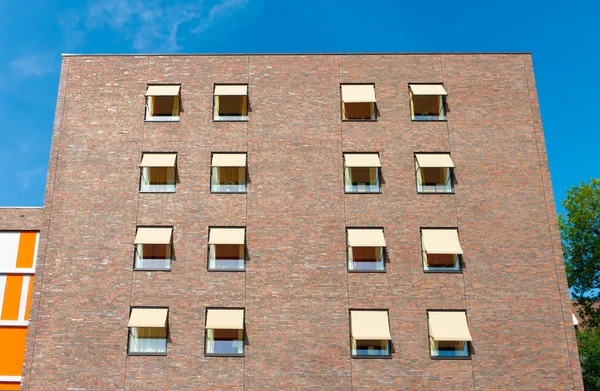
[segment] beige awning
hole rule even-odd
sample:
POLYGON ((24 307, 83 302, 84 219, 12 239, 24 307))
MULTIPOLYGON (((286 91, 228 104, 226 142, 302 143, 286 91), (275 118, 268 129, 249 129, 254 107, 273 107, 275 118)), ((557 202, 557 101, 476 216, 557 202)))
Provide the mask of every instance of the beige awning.
POLYGON ((429 254, 463 254, 463 251, 460 245, 457 229, 422 229, 422 243, 424 251, 429 254))
POLYGON ((248 93, 248 85, 216 85, 214 91, 214 96, 246 96, 248 93))
POLYGON ((244 309, 207 309, 206 329, 232 329, 237 330, 244 329, 244 309))
POLYGON ((246 167, 246 154, 235 154, 231 153, 223 154, 218 154, 216 153, 212 155, 212 161, 211 165, 215 167, 246 167))
POLYGON ((376 102, 375 93, 375 87, 373 84, 355 85, 345 84, 347 85, 341 85, 341 89, 342 101, 346 103, 359 103, 376 102))
POLYGON ((411 90, 413 95, 424 95, 433 96, 448 95, 442 84, 433 84, 429 85, 425 84, 411 84, 409 86, 411 90))
POLYGON ((383 229, 348 229, 348 247, 386 247, 383 229))
POLYGON ((139 167, 175 167, 176 163, 177 154, 173 153, 163 153, 165 154, 157 153, 144 153, 142 157, 142 161, 139 167))
POLYGON ((245 244, 245 228, 210 228, 209 235, 209 244, 245 244))
POLYGON ((133 308, 129 320, 128 327, 147 327, 162 328, 167 326, 168 308, 133 308))
POLYGON ((172 227, 138 227, 134 244, 171 244, 172 238, 172 227))
POLYGON ((364 154, 355 154, 344 154, 345 167, 381 167, 380 160, 378 154, 374 153, 364 154))
POLYGON ((150 85, 147 89, 146 96, 178 96, 180 92, 180 85, 150 85))
POLYGON ((454 168, 455 166, 449 154, 415 154, 416 158, 420 168, 454 168))
POLYGON ((431 337, 436 341, 472 341, 467 322, 466 312, 461 311, 428 311, 429 332, 431 337))
POLYGON ((388 311, 350 311, 352 337, 356 340, 391 340, 390 327, 389 329, 388 311))

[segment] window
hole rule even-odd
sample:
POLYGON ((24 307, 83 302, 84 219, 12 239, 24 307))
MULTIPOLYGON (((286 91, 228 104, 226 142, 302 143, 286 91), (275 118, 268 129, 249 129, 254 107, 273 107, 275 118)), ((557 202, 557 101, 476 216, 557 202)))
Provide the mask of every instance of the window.
POLYGON ((345 183, 345 193, 376 193, 381 191, 380 182, 380 170, 381 164, 377 153, 362 154, 356 153, 349 153, 344 155, 345 173, 344 171, 345 183))
POLYGON ((238 270, 245 270, 245 228, 209 228, 209 257, 208 266, 209 270, 225 271, 238 270))
POLYGON ((342 120, 376 120, 376 109, 375 88, 375 84, 341 84, 341 93, 342 101, 341 105, 342 109, 342 120))
POLYGON ((417 193, 451 193, 454 191, 453 184, 453 170, 455 166, 448 153, 416 153, 415 157, 417 188, 417 193))
POLYGON ((469 330, 465 311, 427 311, 428 319, 430 347, 430 354, 432 358, 466 358, 470 357, 470 350, 469 343, 472 339, 469 330))
POLYGON ((223 356, 242 356, 244 353, 244 309, 207 309, 206 322, 205 351, 206 355, 223 356))
POLYGON ((177 155, 174 153, 143 153, 141 165, 140 192, 174 192, 176 180, 176 163, 177 155))
POLYGON ((387 310, 350 310, 351 334, 351 347, 352 357, 391 357, 391 337, 387 310))
POLYGON ((134 270, 171 270, 172 248, 172 227, 139 227, 135 239, 135 253, 134 270))
POLYGON ((445 98, 447 93, 441 84, 409 84, 411 104, 411 119, 415 121, 426 121, 445 120, 445 98))
POLYGON ((461 260, 463 252, 459 242, 458 231, 455 229, 422 229, 421 233, 422 245, 423 263, 425 271, 437 271, 444 272, 461 270, 461 260))
POLYGON ((128 354, 141 355, 166 355, 168 328, 168 308, 132 308, 131 311, 128 326, 129 330, 128 349, 128 354))
POLYGON ((216 153, 212 155, 212 161, 211 166, 212 170, 211 187, 211 192, 221 192, 238 193, 246 191, 246 154, 224 153, 216 153))
POLYGON ((214 91, 214 110, 213 119, 216 121, 244 121, 248 119, 248 85, 216 85, 214 91))
POLYGON ((146 121, 179 121, 180 109, 180 85, 149 85, 146 94, 146 121))
POLYGON ((386 245, 383 230, 379 228, 369 228, 365 229, 347 228, 348 254, 348 270, 352 272, 380 272, 385 271, 385 249, 386 245))

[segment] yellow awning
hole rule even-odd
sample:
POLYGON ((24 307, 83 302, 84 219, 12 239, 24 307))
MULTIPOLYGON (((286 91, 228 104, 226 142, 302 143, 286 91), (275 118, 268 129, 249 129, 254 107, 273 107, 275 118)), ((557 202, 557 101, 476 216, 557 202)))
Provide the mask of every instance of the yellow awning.
POLYGON ((422 95, 433 96, 448 95, 442 84, 411 84, 409 86, 411 90, 413 95, 422 95))
POLYGON ((389 329, 388 311, 359 311, 355 310, 350 312, 351 318, 351 325, 352 337, 356 340, 391 340, 390 327, 389 329))
POLYGON ((386 247, 383 229, 361 229, 347 228, 348 238, 348 247, 386 247))
POLYGON ((216 153, 212 155, 212 161, 211 165, 214 167, 246 167, 246 154, 240 154, 228 153, 218 154, 216 153))
POLYGON ((173 153, 144 153, 142 157, 142 161, 140 165, 142 167, 176 167, 176 162, 177 154, 173 153))
POLYGON ((135 239, 134 244, 171 244, 172 238, 172 227, 138 227, 135 239))
POLYGON ((461 311, 428 311, 429 333, 432 338, 436 341, 472 341, 467 322, 466 312, 461 311))
POLYGON ((210 228, 209 233, 209 244, 245 244, 245 228, 210 228))
POLYGON ((350 154, 344 154, 345 167, 381 167, 380 160, 378 154, 374 153, 364 154, 360 153, 354 153, 350 154))
POLYGON ((372 84, 342 84, 341 87, 342 102, 349 103, 372 103, 376 102, 375 93, 375 86, 372 84))
POLYGON ((422 243, 424 251, 429 254, 463 254, 463 251, 460 245, 457 229, 422 229, 422 243))
POLYGON ((248 85, 216 85, 214 91, 214 96, 246 96, 248 93, 248 85))
POLYGON ((147 327, 162 328, 167 326, 168 310, 167 308, 133 308, 129 320, 128 327, 147 327))
POLYGON ((244 309, 207 309, 206 329, 232 329, 237 330, 244 329, 244 309))
POLYGON ((149 85, 147 89, 146 96, 179 96, 181 86, 179 85, 149 85))
POLYGON ((420 168, 454 168, 455 166, 449 154, 446 153, 442 154, 415 154, 418 163, 420 168))

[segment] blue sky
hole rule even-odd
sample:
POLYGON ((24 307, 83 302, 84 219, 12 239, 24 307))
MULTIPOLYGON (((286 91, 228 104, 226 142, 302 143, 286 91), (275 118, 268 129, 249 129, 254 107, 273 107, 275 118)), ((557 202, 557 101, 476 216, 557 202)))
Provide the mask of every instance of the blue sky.
POLYGON ((0 166, 4 171, 4 181, 0 182, 0 206, 42 206, 61 58, 60 53, 146 53, 347 52, 387 52, 532 51, 556 201, 560 203, 570 186, 600 175, 600 165, 596 148, 600 141, 600 106, 597 101, 600 84, 600 34, 597 17, 600 12, 600 2, 591 0, 572 2, 553 0, 540 1, 508 0, 497 2, 463 0, 448 1, 310 0, 301 1, 269 0, 143 1, 135 0, 30 0, 26 3, 14 0, 0 0, 0 118, 0 166))

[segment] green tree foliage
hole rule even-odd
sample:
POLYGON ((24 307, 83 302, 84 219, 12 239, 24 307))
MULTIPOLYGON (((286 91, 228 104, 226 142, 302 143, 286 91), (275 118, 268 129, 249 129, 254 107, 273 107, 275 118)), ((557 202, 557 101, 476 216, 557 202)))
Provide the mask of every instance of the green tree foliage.
POLYGON ((595 328, 595 329, 579 331, 577 333, 577 337, 582 370, 586 390, 600 390, 600 328, 595 328))
POLYGON ((562 238, 563 251, 565 258, 567 276, 572 296, 577 301, 582 327, 577 333, 578 342, 584 380, 588 389, 600 389, 600 238, 600 179, 591 179, 590 183, 583 183, 570 189, 563 203, 566 215, 559 215, 559 226, 562 238))

